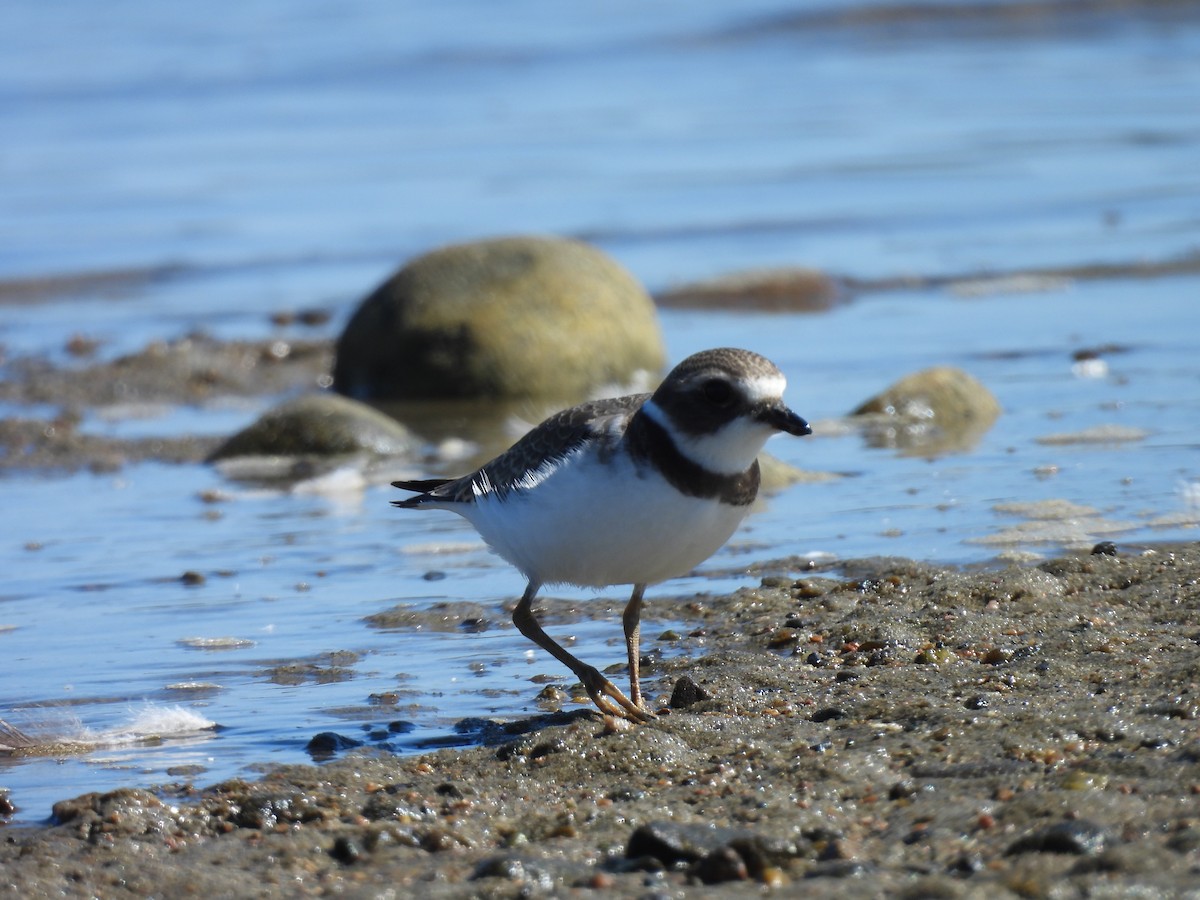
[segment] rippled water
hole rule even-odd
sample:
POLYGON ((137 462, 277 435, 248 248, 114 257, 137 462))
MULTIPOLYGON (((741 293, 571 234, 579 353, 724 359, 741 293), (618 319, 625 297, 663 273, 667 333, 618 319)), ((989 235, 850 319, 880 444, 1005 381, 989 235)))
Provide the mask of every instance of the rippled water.
MULTIPOLYGON (((600 4, 562 8, 530 3, 443 6, 245 2, 222 12, 134 0, 105 5, 16 1, 0 10, 0 280, 118 273, 102 284, 0 302, 0 336, 7 358, 33 353, 63 360, 70 335, 95 337, 108 357, 200 327, 223 338, 267 336, 273 310, 330 308, 332 336, 360 297, 407 256, 451 239, 529 231, 569 233, 598 242, 652 287, 758 265, 804 264, 859 278, 1005 273, 1047 266, 1172 261, 1200 247, 1200 118, 1200 4, 945 3, 913 8, 880 3, 600 4)), ((535 710, 533 675, 560 671, 506 626, 500 604, 521 591, 521 578, 487 554, 456 516, 399 514, 383 486, 333 495, 247 491, 207 467, 142 465, 107 474, 13 474, 0 481, 5 513, 0 550, 0 718, 40 733, 100 741, 93 754, 0 763, 0 778, 27 822, 45 817, 53 799, 119 784, 221 779, 256 763, 299 761, 312 734, 413 723, 386 740, 399 749, 450 739, 458 719, 535 710), (380 632, 363 619, 396 603, 480 602, 493 626, 481 632, 380 632), (181 734, 147 746, 130 735, 181 734)), ((788 374, 790 403, 812 422, 829 422, 903 374, 937 363, 965 367, 997 394, 1005 414, 972 452, 931 460, 876 449, 828 424, 810 439, 774 441, 771 451, 802 468, 848 475, 782 493, 698 574, 652 590, 647 635, 662 629, 652 598, 748 583, 728 572, 748 561, 796 554, 903 555, 952 563, 984 562, 1006 548, 995 536, 1028 520, 1003 503, 1060 499, 1096 510, 1018 550, 1051 553, 1064 542, 1194 537, 1200 497, 1199 277, 1131 278, 1040 283, 1041 290, 873 292, 820 316, 663 312, 671 358, 717 343, 749 346, 775 359, 788 374), (1135 430, 1135 440, 1056 444, 1046 438, 1101 427, 1135 430), (1102 370, 1073 368, 1075 350, 1101 348, 1102 370)), ((257 403, 89 414, 86 428, 112 434, 222 433, 240 427, 273 398, 257 403)), ((616 612, 606 620, 565 622, 579 656, 604 665, 622 658, 616 612)), ((598 603, 590 591, 553 594, 598 603)), ((598 595, 619 609, 621 589, 598 595)))

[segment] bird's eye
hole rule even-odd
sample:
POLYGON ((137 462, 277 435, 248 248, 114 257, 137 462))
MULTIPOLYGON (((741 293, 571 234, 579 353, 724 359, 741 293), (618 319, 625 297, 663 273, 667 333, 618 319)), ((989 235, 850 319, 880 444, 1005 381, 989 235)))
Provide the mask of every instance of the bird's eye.
POLYGON ((734 401, 734 390, 727 381, 720 379, 712 379, 707 381, 701 386, 705 398, 709 403, 720 407, 727 406, 734 401))

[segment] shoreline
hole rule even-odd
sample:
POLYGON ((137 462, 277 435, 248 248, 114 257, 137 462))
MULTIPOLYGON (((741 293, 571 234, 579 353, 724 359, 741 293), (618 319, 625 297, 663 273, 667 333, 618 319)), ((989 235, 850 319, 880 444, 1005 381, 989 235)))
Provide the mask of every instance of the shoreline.
POLYGON ((967 572, 898 558, 846 561, 835 578, 783 562, 756 587, 677 600, 693 632, 681 640, 704 648, 704 656, 656 660, 647 681, 660 706, 686 675, 709 697, 632 728, 584 711, 494 727, 481 746, 405 756, 357 750, 323 766, 288 766, 260 778, 159 795, 138 788, 81 796, 55 805, 60 824, 8 827, 0 844, 5 882, 22 895, 137 896, 200 892, 245 896, 374 896, 418 890, 433 897, 538 895, 607 887, 626 893, 745 892, 749 886, 800 884, 810 896, 1036 896, 1069 882, 1072 892, 1154 890, 1176 895, 1193 885, 1200 863, 1200 691, 1193 663, 1200 634, 1200 545, 1190 542, 967 572))

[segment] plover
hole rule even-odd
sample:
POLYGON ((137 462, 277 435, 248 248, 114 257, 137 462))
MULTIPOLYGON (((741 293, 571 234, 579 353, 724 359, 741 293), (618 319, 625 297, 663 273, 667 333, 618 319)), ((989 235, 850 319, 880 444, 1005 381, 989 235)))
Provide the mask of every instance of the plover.
POLYGON ((529 582, 512 615, 517 630, 571 669, 601 712, 642 722, 652 718, 642 702, 639 680, 640 615, 645 587, 686 573, 721 547, 744 519, 757 494, 760 478, 757 456, 774 433, 811 434, 809 424, 783 403, 784 376, 771 361, 751 351, 725 348, 694 353, 673 369, 655 392, 587 402, 551 416, 502 454, 462 478, 393 482, 395 486, 418 494, 392 504, 401 508, 450 510, 468 519, 489 546, 521 572, 529 582), (580 661, 543 631, 531 608, 540 586, 556 583, 598 587, 632 583, 632 594, 623 614, 631 694, 627 697, 597 669, 580 661))

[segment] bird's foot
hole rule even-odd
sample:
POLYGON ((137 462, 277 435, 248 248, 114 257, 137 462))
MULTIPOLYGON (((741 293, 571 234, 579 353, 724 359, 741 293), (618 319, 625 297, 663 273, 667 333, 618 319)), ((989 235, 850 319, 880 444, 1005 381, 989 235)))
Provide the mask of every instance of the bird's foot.
POLYGON ((635 703, 631 700, 596 669, 591 668, 581 680, 585 689, 595 705, 604 714, 628 719, 636 723, 644 724, 654 720, 654 715, 639 703, 635 703))

